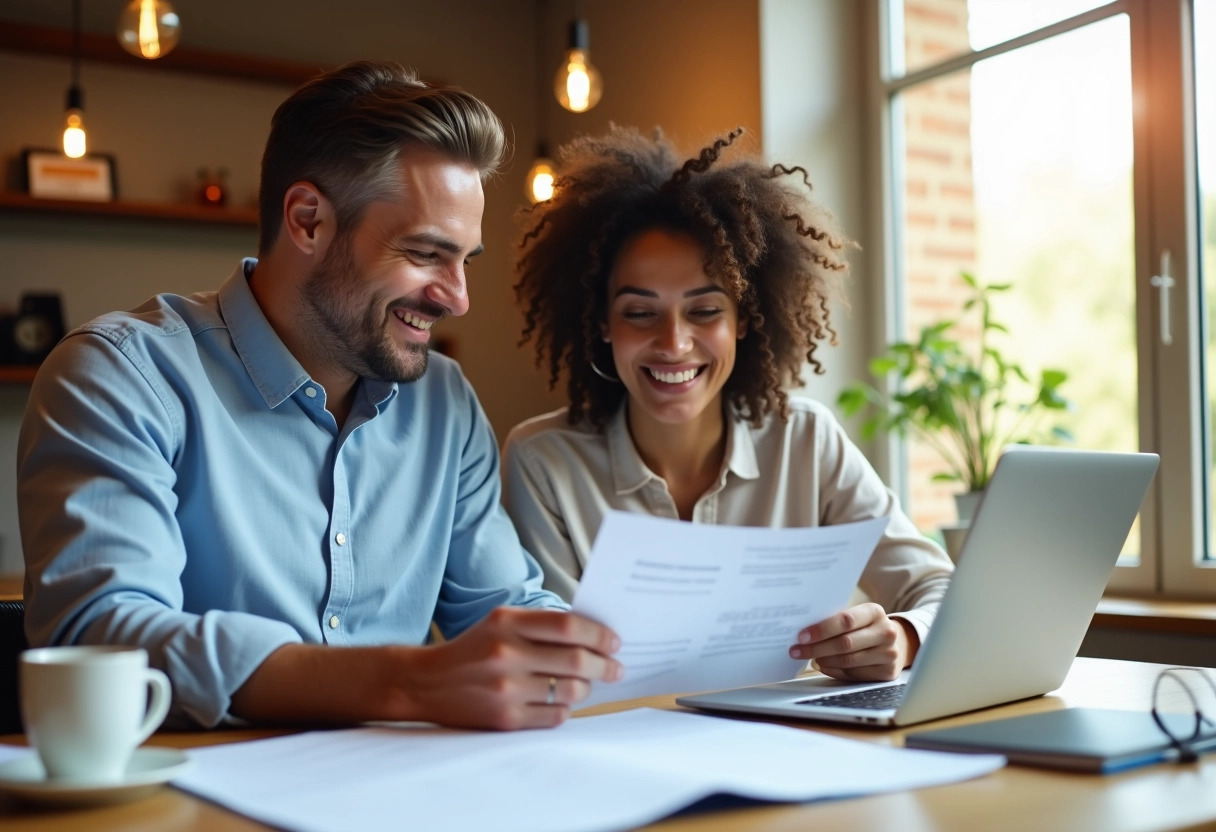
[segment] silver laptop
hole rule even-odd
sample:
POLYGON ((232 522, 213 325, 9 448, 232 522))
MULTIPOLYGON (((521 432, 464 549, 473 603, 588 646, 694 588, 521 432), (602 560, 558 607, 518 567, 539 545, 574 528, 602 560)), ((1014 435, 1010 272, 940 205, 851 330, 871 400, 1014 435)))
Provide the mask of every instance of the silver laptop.
POLYGON ((912 669, 893 682, 860 685, 818 676, 778 683, 679 697, 676 703, 698 709, 886 726, 907 725, 1044 694, 1060 687, 1073 661, 1158 466, 1157 454, 1101 452, 1013 445, 1003 453, 968 532, 948 591, 912 669))

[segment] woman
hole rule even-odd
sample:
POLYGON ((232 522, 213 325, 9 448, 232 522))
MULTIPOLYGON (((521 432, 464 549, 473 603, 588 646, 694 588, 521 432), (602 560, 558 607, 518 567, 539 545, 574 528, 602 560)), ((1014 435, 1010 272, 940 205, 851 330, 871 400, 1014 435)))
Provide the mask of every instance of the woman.
POLYGON ((669 142, 616 127, 605 136, 580 138, 562 149, 562 175, 553 198, 529 209, 514 286, 525 315, 524 340, 535 340, 538 364, 547 361, 551 387, 565 374, 570 405, 515 427, 504 446, 504 500, 525 544, 545 568, 546 587, 570 600, 605 512, 613 508, 705 523, 775 527, 818 526, 890 515, 889 527, 862 575, 860 586, 870 600, 801 630, 789 653, 842 680, 892 679, 912 662, 948 584, 952 564, 942 551, 919 534, 896 500, 824 406, 786 393, 807 362, 819 373, 818 344, 836 340, 827 309, 838 294, 847 242, 832 229, 829 215, 809 199, 805 170, 722 158, 742 131, 738 129, 681 163, 669 142))

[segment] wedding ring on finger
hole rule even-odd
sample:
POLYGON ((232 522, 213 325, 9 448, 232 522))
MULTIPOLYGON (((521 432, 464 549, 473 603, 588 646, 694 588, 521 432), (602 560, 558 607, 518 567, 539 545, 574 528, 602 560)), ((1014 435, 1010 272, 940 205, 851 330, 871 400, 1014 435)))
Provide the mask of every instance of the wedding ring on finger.
POLYGON ((548 690, 546 698, 546 705, 552 705, 556 703, 556 692, 558 681, 557 677, 553 676, 550 676, 548 682, 548 690))

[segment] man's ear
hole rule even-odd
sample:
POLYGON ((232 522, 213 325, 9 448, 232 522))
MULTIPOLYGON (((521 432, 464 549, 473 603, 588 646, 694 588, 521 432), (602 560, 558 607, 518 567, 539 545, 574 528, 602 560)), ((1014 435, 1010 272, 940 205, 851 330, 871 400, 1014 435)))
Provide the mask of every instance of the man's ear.
POLYGON ((300 252, 311 257, 322 258, 336 231, 336 217, 331 203, 312 182, 300 181, 290 186, 284 195, 282 232, 300 252))

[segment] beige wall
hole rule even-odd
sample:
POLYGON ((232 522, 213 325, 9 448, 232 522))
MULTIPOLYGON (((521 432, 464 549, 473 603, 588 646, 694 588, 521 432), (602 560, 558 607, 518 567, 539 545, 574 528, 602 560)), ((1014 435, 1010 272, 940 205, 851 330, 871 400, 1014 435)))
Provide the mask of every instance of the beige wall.
MULTIPOLYGON (((187 45, 331 65, 360 57, 391 58, 416 67, 427 76, 459 83, 482 97, 500 114, 518 145, 516 157, 499 181, 489 184, 483 231, 487 251, 470 274, 472 307, 467 317, 442 324, 457 339, 460 359, 500 437, 517 421, 562 403, 532 366, 531 354, 515 349, 521 322, 509 287, 515 211, 522 205, 522 181, 536 143, 538 115, 552 143, 605 128, 609 120, 646 128, 660 124, 682 147, 692 148, 716 133, 740 124, 754 130, 758 147, 761 118, 759 7, 757 0, 585 0, 582 5, 591 26, 592 53, 605 78, 605 97, 592 112, 575 116, 559 109, 549 92, 573 4, 547 0, 450 0, 441 4, 403 0, 362 0, 355 6, 319 0, 178 0, 187 45)), ((256 168, 270 113, 289 88, 160 71, 154 64, 138 70, 86 62, 81 70, 92 149, 116 155, 121 194, 134 199, 175 199, 203 164, 229 167, 233 199, 247 203, 256 189, 256 168)), ((124 220, 0 214, 0 304, 12 306, 24 289, 54 289, 63 294, 69 326, 105 311, 130 306, 157 292, 214 289, 255 245, 254 231, 124 220)), ((68 73, 67 60, 0 51, 0 157, 8 161, 24 146, 56 146, 68 73)), ((21 568, 14 494, 14 445, 25 396, 23 388, 0 388, 0 573, 21 568)), ((70 19, 68 0, 4 0, 0 20, 64 27, 70 19)), ((83 3, 86 30, 112 32, 118 3, 83 3)))
POLYGON ((769 161, 805 167, 813 185, 813 197, 833 212, 844 233, 861 246, 850 254, 850 276, 845 287, 849 303, 832 305, 833 325, 839 335, 839 347, 820 350, 819 359, 826 371, 822 376, 804 372, 805 392, 822 401, 833 404, 841 388, 864 372, 864 363, 875 329, 868 313, 873 278, 869 236, 867 204, 866 93, 862 62, 869 57, 860 13, 864 4, 831 0, 761 0, 761 41, 763 154, 769 161))

